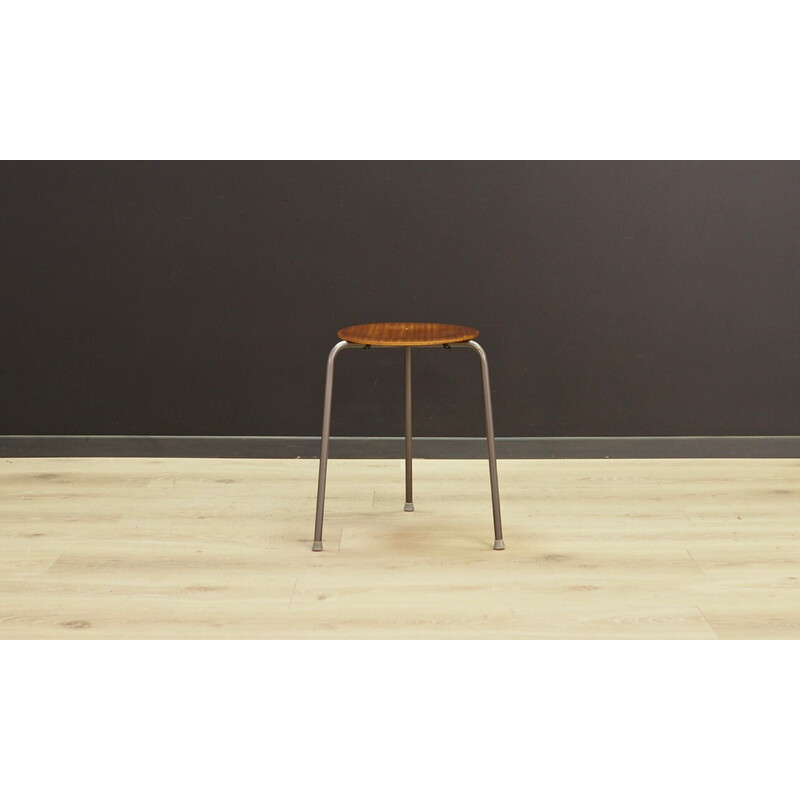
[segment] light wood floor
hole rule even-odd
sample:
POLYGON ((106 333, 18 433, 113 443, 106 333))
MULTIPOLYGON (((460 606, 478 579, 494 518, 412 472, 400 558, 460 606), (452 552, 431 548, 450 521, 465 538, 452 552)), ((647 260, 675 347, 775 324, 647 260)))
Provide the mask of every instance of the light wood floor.
POLYGON ((800 638, 800 460, 581 460, 501 461, 498 467, 507 550, 494 552, 486 462, 415 460, 415 513, 403 513, 403 462, 338 460, 330 462, 324 553, 311 552, 317 465, 313 460, 109 459, 3 459, 0 463, 0 637, 6 639, 133 638, 579 638, 583 639, 800 638))

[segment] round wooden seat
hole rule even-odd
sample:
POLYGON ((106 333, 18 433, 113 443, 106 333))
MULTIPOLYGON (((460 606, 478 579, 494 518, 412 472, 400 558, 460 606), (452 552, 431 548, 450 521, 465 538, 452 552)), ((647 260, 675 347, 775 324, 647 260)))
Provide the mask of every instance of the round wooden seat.
POLYGON ((357 325, 344 328, 338 331, 339 338, 348 342, 359 344, 381 346, 424 346, 448 344, 468 341, 476 338, 479 334, 478 330, 463 326, 431 323, 393 322, 391 323, 378 323, 357 325))

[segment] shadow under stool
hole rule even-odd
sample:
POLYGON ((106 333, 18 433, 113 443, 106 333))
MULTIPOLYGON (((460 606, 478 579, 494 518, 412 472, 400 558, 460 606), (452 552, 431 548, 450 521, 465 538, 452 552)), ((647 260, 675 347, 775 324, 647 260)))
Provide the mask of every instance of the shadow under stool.
POLYGON ((312 550, 322 551, 322 534, 331 416, 334 363, 339 352, 348 348, 403 347, 405 357, 405 477, 406 495, 404 511, 414 511, 412 487, 412 439, 411 360, 412 348, 419 347, 468 348, 478 354, 481 362, 483 385, 490 480, 494 527, 494 550, 504 550, 504 543, 502 533, 490 385, 486 353, 476 340, 479 331, 464 326, 424 323, 379 323, 350 326, 338 331, 339 341, 330 352, 327 363, 314 540, 312 550))

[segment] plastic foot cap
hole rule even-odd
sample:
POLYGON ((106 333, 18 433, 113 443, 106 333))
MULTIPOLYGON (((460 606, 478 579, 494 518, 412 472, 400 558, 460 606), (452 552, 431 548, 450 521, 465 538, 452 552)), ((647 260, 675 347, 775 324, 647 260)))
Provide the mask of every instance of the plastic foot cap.
POLYGON ((312 546, 312 551, 318 552, 323 550, 323 546, 321 541, 314 541, 313 545, 312 546))
POLYGON ((505 545, 503 540, 495 540, 493 548, 495 550, 503 550, 505 549, 505 545))
POLYGON ((415 511, 414 510, 414 506, 413 502, 406 502, 404 506, 404 511, 409 512, 415 511))

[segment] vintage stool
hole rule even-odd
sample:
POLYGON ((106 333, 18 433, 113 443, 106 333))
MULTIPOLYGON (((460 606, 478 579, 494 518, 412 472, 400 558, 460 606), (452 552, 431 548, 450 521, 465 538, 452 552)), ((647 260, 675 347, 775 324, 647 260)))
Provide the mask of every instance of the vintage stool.
POLYGON ((403 347, 405 352, 405 472, 406 494, 405 511, 413 511, 412 480, 411 370, 411 351, 413 347, 442 346, 446 349, 465 347, 474 350, 480 357, 482 370, 489 466, 495 537, 494 550, 504 550, 501 522, 493 423, 487 358, 484 350, 475 340, 480 331, 462 326, 421 323, 381 323, 351 326, 338 331, 340 342, 333 347, 328 357, 324 401, 322 436, 313 551, 322 551, 322 533, 331 415, 334 361, 340 351, 348 348, 403 347))

